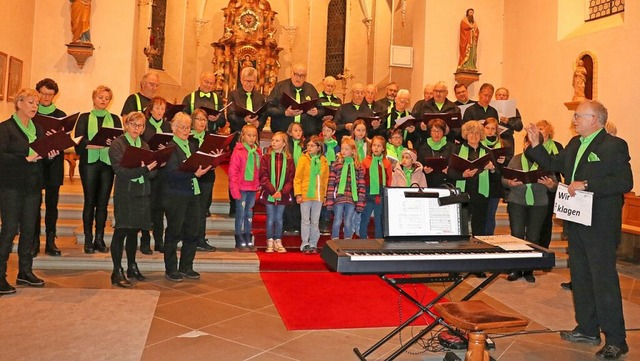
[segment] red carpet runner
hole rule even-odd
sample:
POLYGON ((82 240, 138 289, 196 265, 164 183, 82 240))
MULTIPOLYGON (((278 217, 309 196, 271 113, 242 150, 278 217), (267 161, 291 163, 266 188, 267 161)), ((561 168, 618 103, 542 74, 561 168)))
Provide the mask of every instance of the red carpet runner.
MULTIPOLYGON (((261 272, 262 279, 284 323, 288 330, 329 329, 381 327, 392 327, 397 326, 417 311, 417 307, 402 298, 399 306, 399 294, 377 276, 347 276, 332 272, 261 272), (400 313, 404 318, 400 320, 400 313)), ((426 304, 438 294, 421 284, 416 285, 405 285, 404 290, 426 304)), ((429 316, 424 316, 414 321, 415 325, 424 325, 433 320, 429 316)))

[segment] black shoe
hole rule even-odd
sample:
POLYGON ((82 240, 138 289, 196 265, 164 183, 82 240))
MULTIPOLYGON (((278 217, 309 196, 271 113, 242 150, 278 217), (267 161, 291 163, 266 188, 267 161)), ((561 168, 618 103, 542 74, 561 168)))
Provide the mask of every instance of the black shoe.
POLYGON ((512 282, 517 280, 521 277, 522 273, 518 271, 513 271, 515 272, 510 272, 507 277, 507 280, 512 282))
POLYGON ((187 271, 180 270, 179 273, 182 276, 186 278, 196 280, 200 279, 201 275, 197 272, 193 270, 185 270, 187 271))
POLYGON ((55 233, 47 233, 46 240, 45 248, 45 252, 47 255, 54 256, 61 256, 61 252, 58 248, 55 243, 56 236, 55 233))
POLYGON ((153 253, 150 246, 150 235, 148 231, 142 231, 141 235, 140 244, 140 252, 143 254, 148 255, 152 255, 153 253))
POLYGON ((111 276, 111 284, 122 288, 130 288, 133 286, 132 285, 125 276, 122 268, 119 269, 114 271, 111 276))
POLYGON ((91 234, 86 234, 85 232, 84 247, 84 253, 87 254, 94 254, 95 252, 93 245, 93 235, 91 234))
POLYGON ((26 272, 19 272, 16 280, 16 284, 19 285, 25 285, 33 287, 43 287, 45 283, 44 280, 40 279, 36 276, 30 271, 26 272))
POLYGON ((601 338, 598 336, 591 336, 585 335, 575 330, 571 331, 566 331, 560 332, 560 337, 565 340, 576 343, 585 343, 593 345, 599 345, 601 342, 601 338))
POLYGON ((136 263, 132 263, 128 265, 127 273, 127 277, 132 278, 132 277, 139 281, 145 281, 146 277, 142 275, 136 263))
POLYGON ((525 273, 524 276, 525 281, 529 283, 535 283, 536 281, 535 276, 531 273, 525 273))
POLYGON ((561 283, 560 285, 562 289, 568 290, 572 290, 572 283, 570 282, 564 282, 566 283, 561 283))
POLYGON ((0 294, 11 294, 16 293, 16 289, 7 282, 5 278, 1 278, 3 279, 0 279, 0 294))
POLYGON ((480 272, 476 273, 471 273, 478 278, 485 278, 487 277, 485 272, 480 272))
POLYGON ((103 231, 101 232, 96 232, 95 239, 93 243, 93 248, 97 251, 101 253, 106 253, 108 252, 108 248, 105 243, 104 240, 104 235, 103 231))
POLYGON ((618 346, 606 344, 596 354, 597 357, 603 359, 614 360, 627 353, 628 353, 629 349, 627 344, 625 341, 622 345, 618 346))
POLYGON ((182 282, 184 278, 183 277, 179 272, 174 272, 170 273, 165 273, 165 278, 173 282, 182 282))
POLYGON ((198 241, 197 250, 200 251, 211 252, 215 252, 217 248, 209 244, 207 239, 202 239, 198 241))

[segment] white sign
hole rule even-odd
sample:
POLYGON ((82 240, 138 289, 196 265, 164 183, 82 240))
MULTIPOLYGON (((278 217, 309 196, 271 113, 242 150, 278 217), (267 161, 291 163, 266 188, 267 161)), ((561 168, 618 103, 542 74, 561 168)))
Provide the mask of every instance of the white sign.
POLYGON ((554 208, 554 212, 557 218, 573 222, 582 224, 587 226, 591 226, 592 218, 593 194, 592 192, 584 191, 576 191, 575 196, 570 196, 567 185, 561 183, 558 186, 555 198, 554 208))

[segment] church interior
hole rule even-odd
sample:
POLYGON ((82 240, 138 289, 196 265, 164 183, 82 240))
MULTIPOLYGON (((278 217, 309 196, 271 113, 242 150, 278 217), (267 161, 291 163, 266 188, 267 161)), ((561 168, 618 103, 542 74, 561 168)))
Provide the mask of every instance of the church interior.
MULTIPOLYGON (((90 41, 75 42, 68 0, 0 0, 0 120, 10 118, 14 111, 12 96, 21 88, 33 88, 41 78, 54 78, 61 89, 54 102, 69 113, 90 111, 92 104, 91 92, 99 85, 107 85, 114 91, 110 111, 118 114, 127 96, 138 91, 141 77, 151 69, 160 75, 159 94, 174 104, 198 87, 201 72, 212 71, 217 77, 216 91, 224 98, 239 85, 239 71, 248 64, 258 70, 257 88, 266 96, 277 82, 291 77, 295 63, 306 66, 308 81, 321 91, 325 75, 338 78, 335 93, 345 102, 351 101, 350 87, 356 83, 377 85, 377 99, 384 97, 386 84, 393 82, 410 91, 412 104, 422 99, 425 84, 447 83, 449 100, 455 101, 453 86, 465 82, 471 99, 477 99, 482 82, 509 89, 526 126, 544 119, 555 125, 555 140, 565 145, 574 135, 570 124, 576 107, 573 77, 578 60, 589 59, 586 98, 600 101, 608 108, 609 120, 617 126, 617 136, 628 141, 635 191, 640 183, 640 142, 634 141, 635 122, 629 99, 640 79, 636 60, 640 58, 640 8, 634 2, 616 1, 626 6, 620 13, 589 21, 589 4, 603 0, 471 0, 128 0, 124 1, 78 0, 90 4, 90 41), (479 30, 476 69, 467 73, 458 70, 460 21, 471 7, 479 30)), ((131 337, 126 340, 108 319, 128 306, 124 289, 108 304, 96 304, 95 330, 65 334, 65 326, 47 323, 48 308, 60 305, 55 300, 42 303, 40 290, 19 288, 16 295, 0 297, 3 313, 12 314, 0 329, 0 345, 9 360, 79 360, 185 360, 356 360, 353 348, 366 349, 393 329, 389 327, 287 330, 261 279, 255 255, 245 256, 223 250, 195 262, 211 262, 199 283, 172 284, 163 278, 161 254, 145 257, 149 282, 136 284, 142 311, 121 323, 131 337), (31 311, 21 303, 21 296, 40 305, 31 311), (27 332, 40 332, 24 347, 19 337, 34 337, 27 332)), ((559 287, 570 279, 565 254, 560 267, 539 274, 537 283, 507 283, 503 277, 477 297, 497 309, 530 318, 524 335, 497 336, 491 355, 495 360, 593 360, 594 345, 564 343, 556 333, 573 327, 571 292, 559 287)), ((65 289, 82 290, 82 294, 57 296, 60 303, 76 303, 64 317, 75 331, 94 311, 79 304, 101 291, 115 289, 109 284, 108 255, 92 255, 93 265, 76 245, 75 223, 59 238, 64 260, 49 264, 45 255, 34 261, 34 266, 47 282, 46 292, 65 289)), ((618 265, 631 351, 622 360, 640 360, 640 213, 637 202, 627 215, 618 265)), ((446 350, 418 344, 395 360, 442 360, 446 350)), ((224 223, 228 204, 226 175, 218 168, 213 201, 224 223)), ((397 347, 420 330, 414 326, 371 355, 369 360, 386 360, 397 347)), ((73 199, 82 191, 78 175, 67 177, 61 191, 73 199)), ((472 277, 451 298, 459 298, 479 283, 472 277)), ((13 280, 18 270, 15 252, 10 256, 8 278, 13 280)), ((560 225, 555 231, 555 246, 567 252, 560 225)), ((515 149, 522 149, 524 131, 515 134, 515 149)), ((428 286, 440 292, 448 286, 444 282, 428 286)))

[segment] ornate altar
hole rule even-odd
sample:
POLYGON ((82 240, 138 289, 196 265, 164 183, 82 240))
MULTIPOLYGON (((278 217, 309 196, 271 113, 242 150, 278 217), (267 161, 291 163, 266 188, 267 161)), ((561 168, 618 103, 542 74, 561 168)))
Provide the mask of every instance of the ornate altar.
POLYGON ((219 41, 211 44, 214 49, 213 70, 218 77, 218 87, 226 97, 230 91, 236 89, 240 81, 240 72, 244 67, 251 66, 257 69, 258 74, 256 86, 257 90, 264 94, 268 94, 275 85, 280 66, 279 60, 279 53, 284 49, 279 47, 275 38, 276 28, 272 25, 277 13, 271 10, 271 6, 267 0, 230 0, 228 6, 223 9, 225 18, 224 25, 224 35, 219 41))

